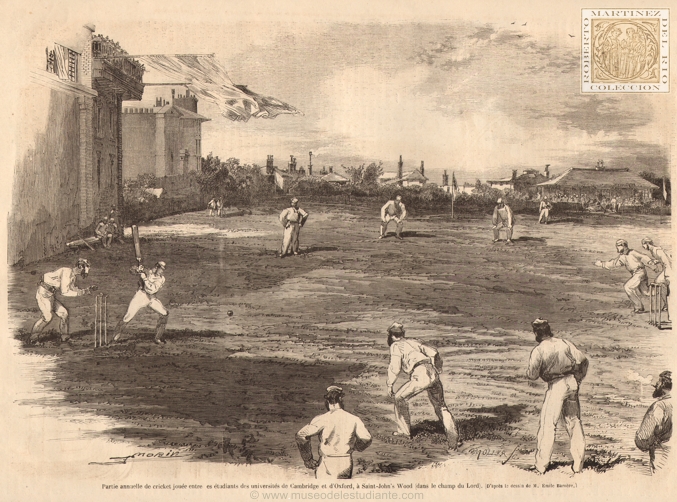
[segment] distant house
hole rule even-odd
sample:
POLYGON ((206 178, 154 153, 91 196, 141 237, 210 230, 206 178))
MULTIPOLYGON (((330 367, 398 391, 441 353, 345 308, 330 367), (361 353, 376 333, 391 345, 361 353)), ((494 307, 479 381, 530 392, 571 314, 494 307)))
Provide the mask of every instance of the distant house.
MULTIPOLYGON (((476 185, 465 182, 462 186, 458 186, 456 190, 457 195, 458 194, 471 194, 475 192, 476 190, 475 186, 476 185)), ((451 187, 444 186, 443 188, 446 192, 451 193, 451 187)))
POLYGON ((555 200, 565 199, 575 201, 619 198, 629 203, 633 201, 638 202, 646 202, 652 199, 652 191, 658 187, 625 168, 616 169, 598 168, 572 168, 553 179, 538 184, 540 196, 547 196, 555 200))
POLYGON ((343 176, 333 172, 331 172, 319 178, 322 181, 342 185, 346 184, 350 181, 349 180, 343 176))
POLYGON ((379 183, 383 184, 387 184, 393 181, 397 181, 397 172, 384 172, 378 179, 379 183))
POLYGON ((518 176, 518 170, 513 170, 511 178, 506 178, 495 180, 488 180, 487 183, 493 188, 505 191, 512 190, 524 194, 534 194, 538 192, 537 185, 546 181, 550 178, 549 165, 546 165, 544 173, 536 169, 525 169, 518 176))
POLYGON ((497 180, 487 180, 487 184, 492 188, 505 191, 510 190, 514 190, 515 186, 515 180, 513 176, 509 178, 505 178, 497 180))
POLYGON ((273 174, 275 185, 281 190, 285 190, 288 184, 292 177, 289 173, 282 170, 274 166, 273 174))
POLYGON ((423 175, 418 169, 404 174, 403 174, 401 179, 399 179, 397 173, 387 172, 378 178, 381 184, 388 184, 401 183, 402 186, 423 186, 428 182, 428 178, 423 175))

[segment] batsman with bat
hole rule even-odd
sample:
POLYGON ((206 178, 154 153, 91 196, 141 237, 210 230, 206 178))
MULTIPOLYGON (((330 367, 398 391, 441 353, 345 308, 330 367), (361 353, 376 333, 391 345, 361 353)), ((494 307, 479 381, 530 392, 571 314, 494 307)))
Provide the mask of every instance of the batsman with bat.
POLYGON ((138 228, 133 225, 132 230, 134 241, 135 251, 138 265, 131 268, 130 272, 138 275, 139 279, 139 288, 130 303, 126 313, 115 328, 115 335, 112 341, 115 342, 119 341, 127 326, 138 312, 143 308, 149 307, 160 315, 156 326, 155 343, 160 344, 166 343, 163 338, 169 314, 159 299, 157 299, 156 295, 164 285, 165 281, 164 272, 166 268, 166 263, 162 261, 158 261, 152 269, 146 270, 141 263, 140 243, 138 233, 138 228))

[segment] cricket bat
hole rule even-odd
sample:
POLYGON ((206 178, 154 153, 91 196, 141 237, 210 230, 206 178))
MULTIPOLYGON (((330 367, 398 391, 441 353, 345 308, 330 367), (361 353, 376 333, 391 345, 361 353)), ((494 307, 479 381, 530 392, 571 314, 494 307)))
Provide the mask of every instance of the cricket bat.
POLYGON ((140 242, 138 228, 136 225, 132 225, 132 233, 134 244, 135 253, 137 261, 140 265, 142 258, 140 246, 140 242))

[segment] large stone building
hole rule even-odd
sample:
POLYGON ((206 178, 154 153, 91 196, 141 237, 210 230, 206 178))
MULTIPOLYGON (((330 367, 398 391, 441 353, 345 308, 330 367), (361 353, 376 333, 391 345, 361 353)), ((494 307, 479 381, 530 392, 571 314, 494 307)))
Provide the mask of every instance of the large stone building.
POLYGON ((187 174, 192 171, 199 171, 202 153, 201 140, 201 124, 210 119, 197 113, 198 99, 187 90, 185 95, 176 95, 172 88, 170 101, 158 96, 153 107, 124 106, 122 117, 123 173, 124 179, 135 179, 141 174, 152 174, 159 178, 187 174))
POLYGON ((126 56, 125 51, 115 42, 95 33, 94 26, 85 26, 77 36, 56 43, 49 41, 42 67, 34 67, 23 90, 19 117, 20 129, 17 133, 17 153, 15 167, 11 211, 8 221, 8 263, 13 264, 19 262, 27 263, 64 251, 68 240, 92 229, 97 219, 107 214, 114 205, 122 209, 122 133, 121 124, 122 100, 139 100, 143 93, 143 65, 126 56))

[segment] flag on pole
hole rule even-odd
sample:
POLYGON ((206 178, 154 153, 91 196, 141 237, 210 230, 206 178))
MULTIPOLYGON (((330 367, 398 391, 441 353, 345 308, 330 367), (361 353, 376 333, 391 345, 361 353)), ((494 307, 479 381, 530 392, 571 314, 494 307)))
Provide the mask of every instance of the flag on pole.
POLYGON ((54 56, 55 54, 55 72, 60 79, 65 80, 69 80, 68 66, 69 62, 69 49, 59 44, 55 43, 54 56))
POLYGON ((665 177, 663 177, 663 192, 664 200, 667 201, 667 197, 666 182, 665 177))
POLYGON ((452 192, 455 196, 455 194, 458 190, 458 185, 455 176, 455 172, 452 171, 452 192))
POLYGON ((302 114, 299 110, 288 104, 274 98, 260 95, 249 90, 244 86, 235 86, 226 72, 217 62, 213 55, 149 55, 138 58, 147 66, 177 80, 187 82, 186 87, 198 97, 215 104, 219 107, 222 115, 233 121, 248 121, 250 117, 261 118, 273 118, 282 113, 293 114, 302 114))

